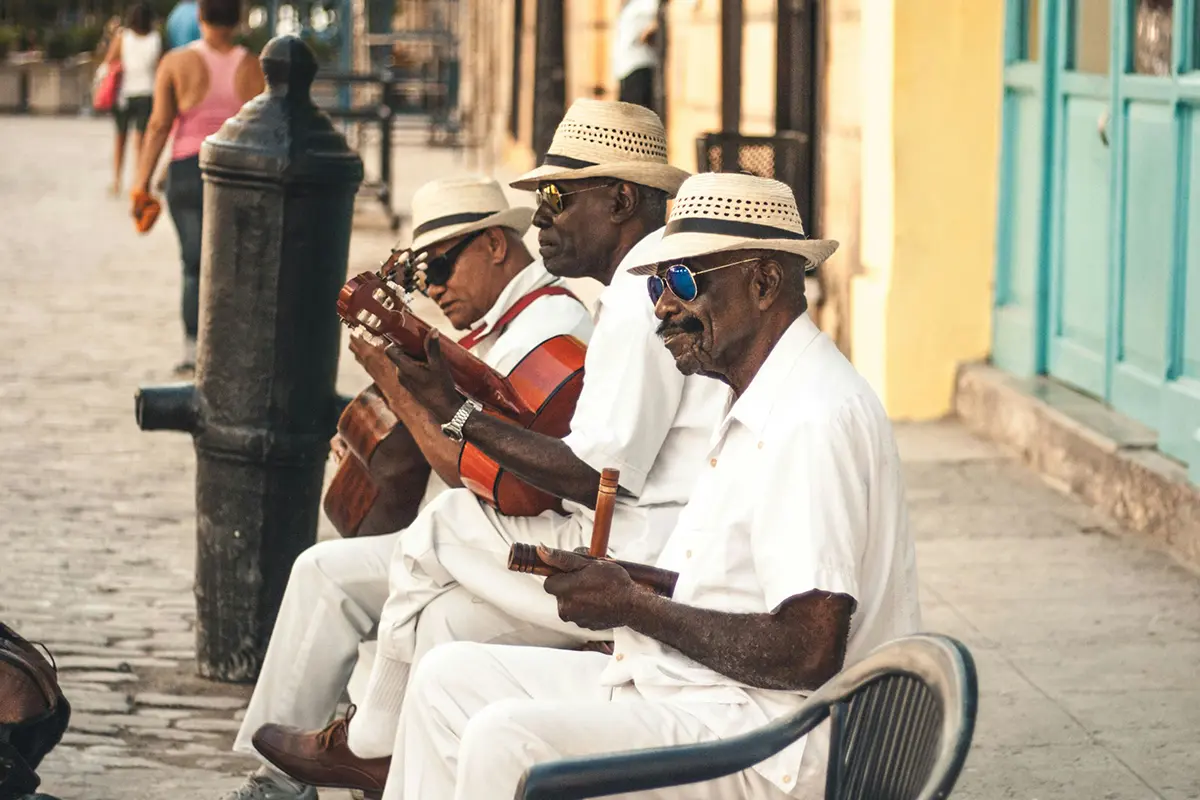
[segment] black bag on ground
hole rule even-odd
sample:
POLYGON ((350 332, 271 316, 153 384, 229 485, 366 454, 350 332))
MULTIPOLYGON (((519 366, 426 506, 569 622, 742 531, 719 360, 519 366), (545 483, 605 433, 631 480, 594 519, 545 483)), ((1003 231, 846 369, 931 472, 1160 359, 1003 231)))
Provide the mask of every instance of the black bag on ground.
POLYGON ((0 622, 0 800, 21 797, 34 791, 41 782, 35 771, 45 755, 59 743, 68 725, 71 709, 58 684, 56 667, 41 651, 6 625, 0 622))

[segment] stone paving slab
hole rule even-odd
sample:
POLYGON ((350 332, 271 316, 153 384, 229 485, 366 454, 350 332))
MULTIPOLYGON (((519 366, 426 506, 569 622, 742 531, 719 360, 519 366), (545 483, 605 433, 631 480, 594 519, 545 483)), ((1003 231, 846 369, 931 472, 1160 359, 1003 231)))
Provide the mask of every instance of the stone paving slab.
MULTIPOLYGON (((210 683, 195 677, 193 663, 194 463, 190 441, 181 435, 139 433, 133 419, 132 394, 138 384, 168 381, 179 346, 177 246, 167 217, 145 238, 133 233, 122 202, 104 197, 112 126, 106 120, 0 118, 0 288, 7 301, 0 326, 0 504, 0 617, 52 648, 76 712, 66 739, 43 765, 44 789, 67 800, 210 800, 238 783, 253 763, 228 751, 250 687, 210 683)), ((981 681, 980 715, 973 748, 955 798, 1088 798, 1181 800, 1200 796, 1200 580, 1167 556, 1125 536, 1119 526, 1049 486, 991 445, 947 422, 899 427, 914 530, 918 536, 925 627, 958 637, 972 649, 981 681)), ((462 167, 448 151, 401 150, 397 154, 397 202, 403 206, 415 183, 462 167)), ((393 236, 368 226, 354 233, 351 269, 371 268, 385 255, 393 236)), ((350 394, 366 384, 350 357, 340 367, 339 390, 350 394)))

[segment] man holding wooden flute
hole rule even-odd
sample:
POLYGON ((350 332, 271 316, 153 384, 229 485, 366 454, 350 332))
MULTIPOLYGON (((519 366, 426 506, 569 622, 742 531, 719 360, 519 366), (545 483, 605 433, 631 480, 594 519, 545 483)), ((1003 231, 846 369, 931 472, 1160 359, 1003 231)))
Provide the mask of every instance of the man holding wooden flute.
MULTIPOLYGON (((539 549, 539 559, 558 573, 546 578, 544 589, 557 598, 560 617, 589 629, 615 629, 614 655, 451 642, 432 651, 413 674, 384 800, 442 800, 512 796, 523 772, 534 763, 561 758, 703 741, 742 734, 795 711, 809 692, 881 643, 914 631, 919 625, 914 547, 908 528, 897 448, 889 421, 875 392, 807 315, 803 275, 834 253, 836 241, 807 239, 791 190, 780 182, 744 175, 706 173, 683 183, 661 241, 629 263, 646 278, 662 338, 682 373, 708 375, 731 386, 736 399, 712 435, 704 469, 661 553, 652 563, 679 574, 670 599, 635 582, 618 564, 570 552, 539 549)), ((660 798, 823 798, 829 731, 824 727, 753 768, 723 779, 636 795, 660 798)), ((639 561, 633 547, 622 558, 639 561)))

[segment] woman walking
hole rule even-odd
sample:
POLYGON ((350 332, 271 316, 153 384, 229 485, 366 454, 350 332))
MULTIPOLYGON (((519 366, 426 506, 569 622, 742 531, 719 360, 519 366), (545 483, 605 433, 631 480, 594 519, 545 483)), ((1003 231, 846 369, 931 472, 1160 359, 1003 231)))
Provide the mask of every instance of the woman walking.
POLYGON ((179 236, 183 273, 182 312, 185 335, 184 356, 176 371, 185 374, 194 370, 198 318, 203 187, 199 165, 199 149, 204 139, 215 132, 249 100, 264 90, 264 79, 258 57, 232 42, 240 17, 240 0, 199 0, 199 15, 202 39, 168 52, 162 61, 155 86, 153 110, 132 196, 136 209, 149 194, 152 174, 174 124, 177 120, 168 172, 167 196, 170 212, 179 236))
POLYGON ((162 51, 161 37, 153 27, 153 16, 149 6, 139 2, 131 7, 126 15, 125 26, 112 38, 105 60, 109 70, 121 68, 121 83, 113 110, 116 126, 114 158, 114 179, 111 189, 113 196, 119 196, 128 134, 132 126, 134 162, 136 163, 151 112, 156 70, 162 51))

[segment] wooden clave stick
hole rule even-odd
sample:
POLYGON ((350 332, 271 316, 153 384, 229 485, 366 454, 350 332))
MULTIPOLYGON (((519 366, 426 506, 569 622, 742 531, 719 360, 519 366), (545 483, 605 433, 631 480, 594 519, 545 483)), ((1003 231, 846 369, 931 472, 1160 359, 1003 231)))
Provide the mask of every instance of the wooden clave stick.
MULTIPOLYGON (((679 573, 647 565, 610 559, 606 556, 619 477, 619 470, 606 468, 602 471, 596 506, 592 538, 588 554, 573 554, 585 558, 608 561, 622 567, 634 581, 665 597, 672 596, 679 573)), ((513 571, 544 576, 556 574, 561 571, 546 563, 539 554, 537 545, 525 543, 514 543, 510 549, 508 568, 513 571)))
POLYGON ((608 546, 619 478, 619 470, 611 468, 604 468, 601 474, 595 510, 593 529, 589 552, 592 557, 602 558, 607 555, 608 546))

